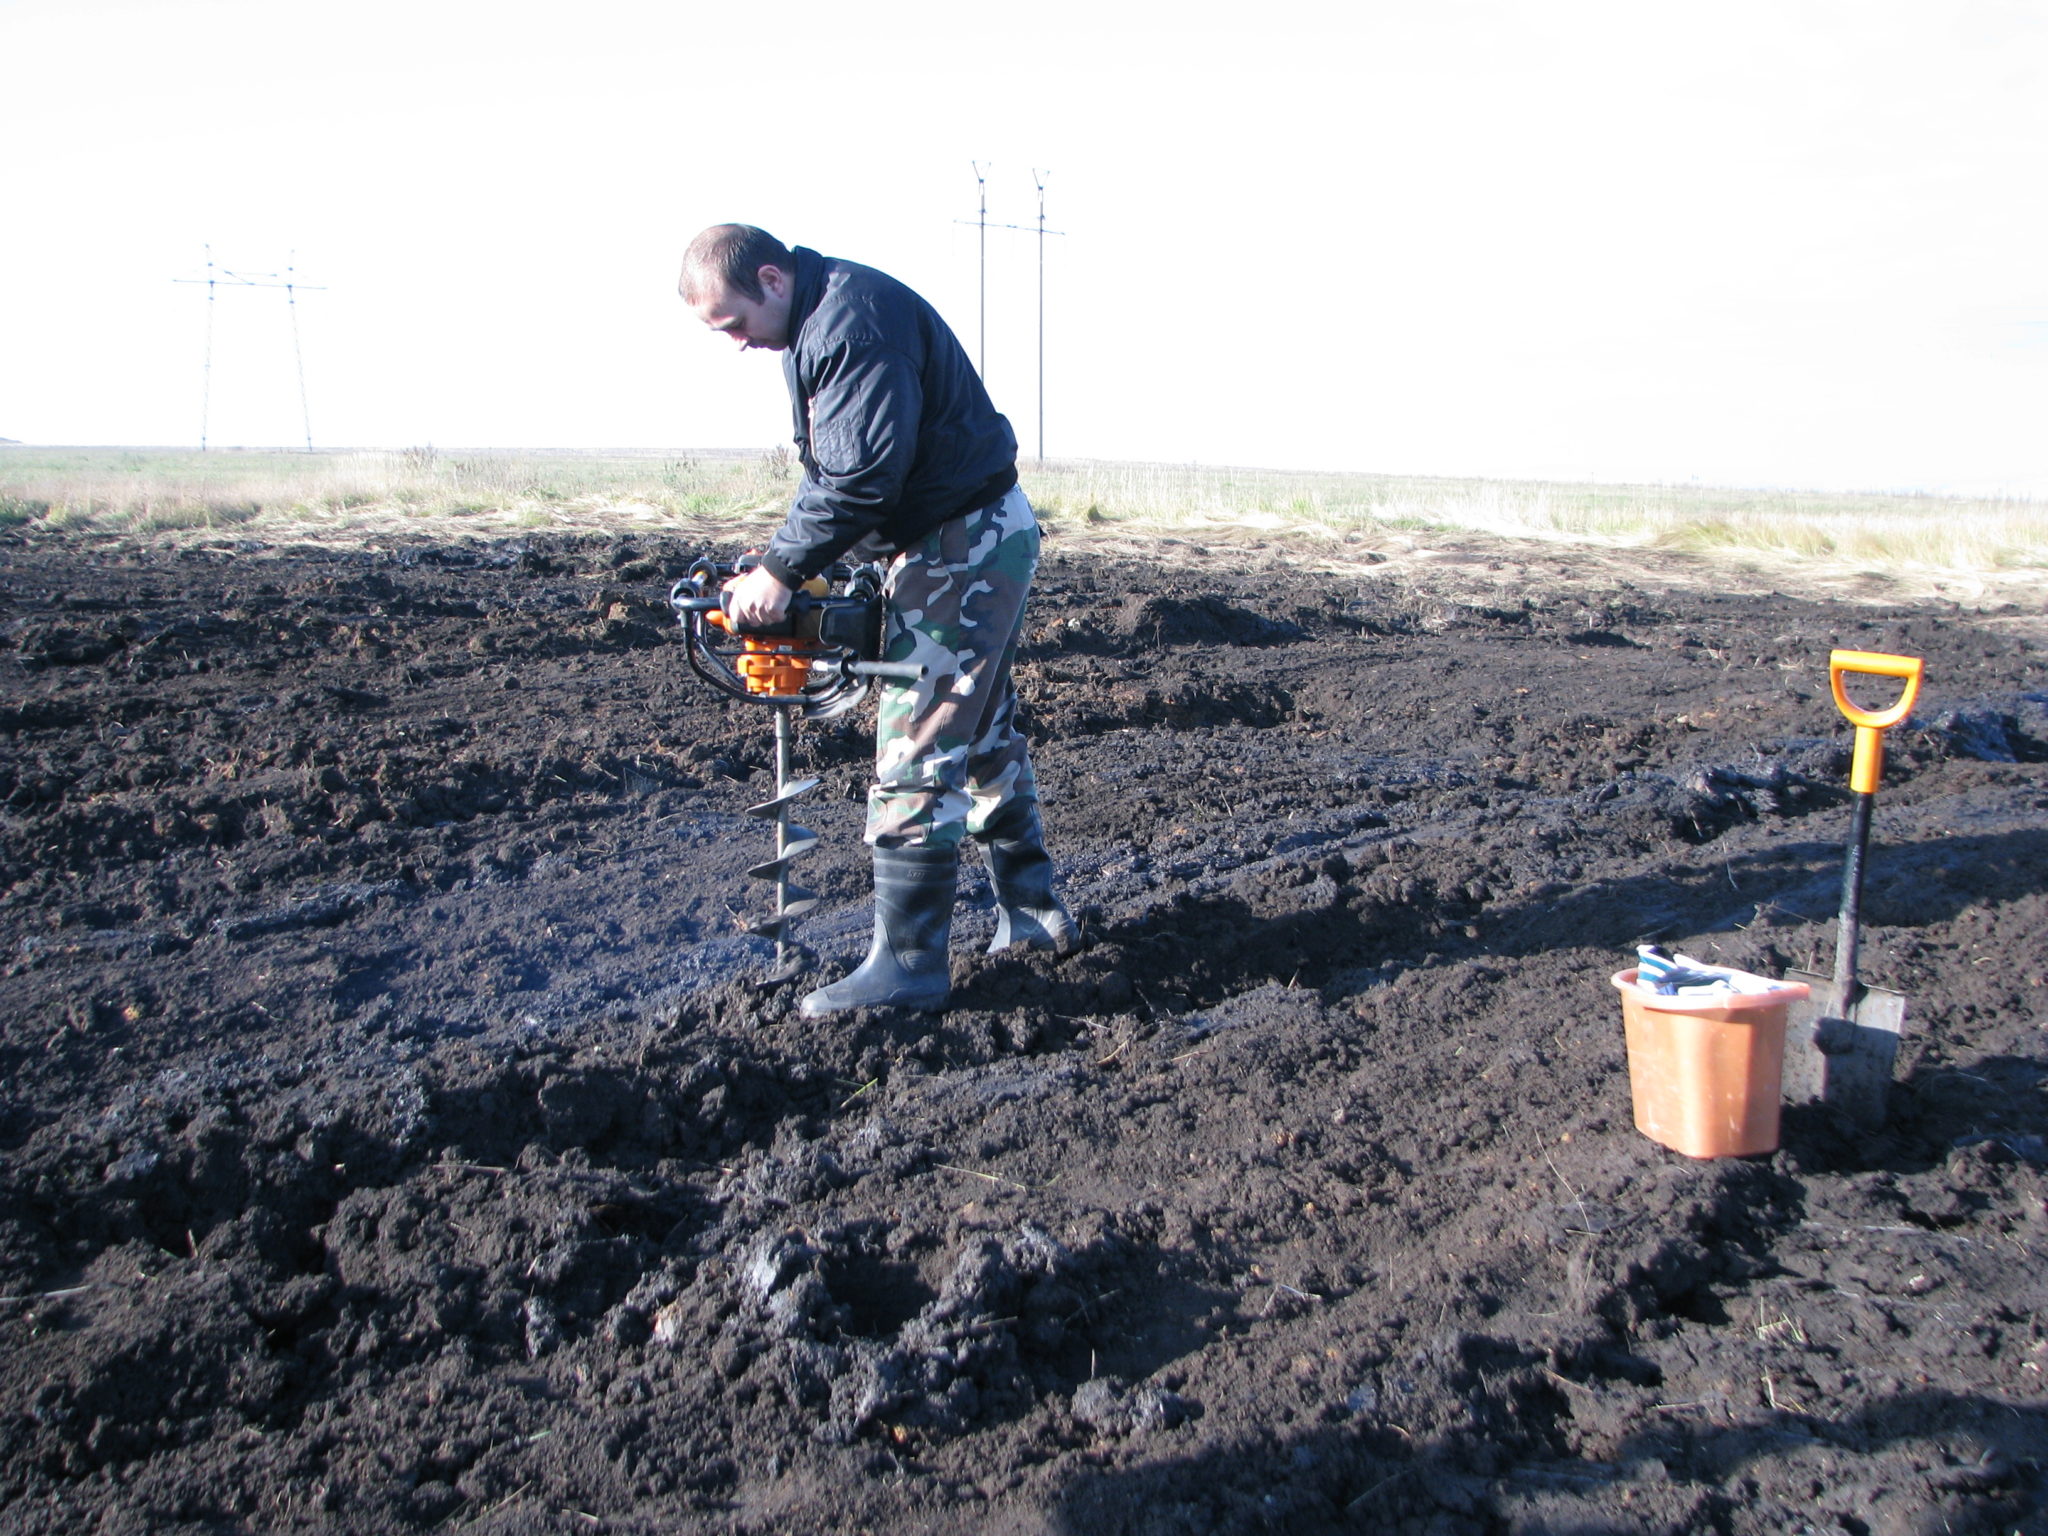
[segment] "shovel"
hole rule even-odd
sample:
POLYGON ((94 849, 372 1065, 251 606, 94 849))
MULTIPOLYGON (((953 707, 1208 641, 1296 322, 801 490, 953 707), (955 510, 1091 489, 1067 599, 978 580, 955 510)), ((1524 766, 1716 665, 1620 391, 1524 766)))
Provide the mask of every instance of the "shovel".
POLYGON ((1845 1114, 1862 1129, 1875 1130, 1882 1126, 1907 1003, 1901 994, 1863 986, 1857 971, 1861 896, 1873 801, 1882 775, 1884 731, 1908 716, 1921 683, 1923 660, 1880 653, 1836 650, 1830 656, 1830 684, 1839 709, 1856 728, 1850 780, 1853 798, 1838 925, 1835 974, 1832 979, 1795 972, 1787 975, 1810 986, 1810 995, 1789 1007, 1784 1069, 1784 1097, 1791 1103, 1818 1101, 1845 1114), (1896 702, 1881 711, 1863 710, 1850 701, 1843 683, 1847 673, 1902 679, 1905 687, 1896 702))

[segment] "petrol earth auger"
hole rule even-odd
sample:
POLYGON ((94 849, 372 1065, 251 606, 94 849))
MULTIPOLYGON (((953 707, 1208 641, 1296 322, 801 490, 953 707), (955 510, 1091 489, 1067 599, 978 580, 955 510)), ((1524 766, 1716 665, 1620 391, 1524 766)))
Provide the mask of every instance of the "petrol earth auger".
POLYGON ((791 865, 817 847, 818 834, 791 821, 790 806, 818 788, 819 778, 790 779, 796 719, 829 720, 856 706, 877 679, 916 683, 926 675, 921 664, 882 662, 883 626, 882 570, 876 565, 835 565, 794 593, 783 622, 767 630, 737 630, 726 611, 724 584, 758 564, 757 557, 745 556, 730 564, 700 557, 672 587, 668 598, 685 634, 687 663, 702 680, 730 699, 771 707, 774 716, 775 794, 748 809, 748 815, 775 823, 775 856, 747 870, 750 877, 775 883, 774 914, 747 924, 747 932, 776 941, 775 967, 755 985, 766 991, 800 976, 816 957, 790 936, 795 920, 816 907, 819 897, 791 882, 791 865))

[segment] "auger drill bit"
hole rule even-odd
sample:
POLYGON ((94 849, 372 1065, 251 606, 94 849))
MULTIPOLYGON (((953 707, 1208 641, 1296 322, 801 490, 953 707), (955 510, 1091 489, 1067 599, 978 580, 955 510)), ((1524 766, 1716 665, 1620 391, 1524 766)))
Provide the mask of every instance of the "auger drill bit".
POLYGON ((776 940, 776 961, 773 970, 756 984, 764 990, 787 982, 803 972, 816 957, 789 936, 792 922, 818 905, 818 895, 790 882, 790 865, 815 850, 819 835, 790 821, 790 805, 816 790, 821 781, 815 776, 792 782, 789 776, 793 735, 792 704, 774 707, 776 792, 773 798, 747 808, 750 816, 775 822, 775 857, 748 869, 749 877, 772 881, 777 889, 774 914, 749 924, 748 932, 776 940))
POLYGON ((749 816, 775 822, 775 856, 747 870, 750 877, 774 882, 777 898, 773 914, 746 925, 749 933, 776 941, 775 968, 754 984, 765 991, 800 976, 817 957, 790 937, 794 922, 817 905, 820 898, 790 881, 791 864, 816 849, 819 835, 790 821, 790 806, 819 787, 817 777, 792 782, 790 770, 796 718, 829 720, 858 704, 875 680, 915 683, 926 675, 920 663, 880 661, 883 629, 883 577, 879 566, 837 567, 793 594, 786 621, 768 630, 737 632, 724 612, 723 584, 747 564, 726 565, 701 557, 670 590, 670 602, 687 637, 686 656, 692 672, 728 699, 769 706, 775 713, 775 796, 748 809, 749 816))

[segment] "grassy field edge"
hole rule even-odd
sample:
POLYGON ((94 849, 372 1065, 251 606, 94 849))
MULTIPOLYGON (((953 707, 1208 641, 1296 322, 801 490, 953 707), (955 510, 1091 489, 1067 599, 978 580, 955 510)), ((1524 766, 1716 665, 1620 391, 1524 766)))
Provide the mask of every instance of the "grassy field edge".
MULTIPOLYGON (((1023 483, 1049 527, 1144 539, 1352 542, 1390 535, 1461 532, 1578 546, 1749 556, 1872 570, 2024 575, 2048 572, 2048 504, 2033 500, 1684 486, 1535 482, 1076 460, 1024 463, 1023 483)), ((551 529, 733 528, 737 537, 774 526, 798 478, 790 452, 584 453, 418 448, 319 452, 36 447, 0 446, 0 527, 34 535, 376 539, 398 534, 498 536, 551 529)))

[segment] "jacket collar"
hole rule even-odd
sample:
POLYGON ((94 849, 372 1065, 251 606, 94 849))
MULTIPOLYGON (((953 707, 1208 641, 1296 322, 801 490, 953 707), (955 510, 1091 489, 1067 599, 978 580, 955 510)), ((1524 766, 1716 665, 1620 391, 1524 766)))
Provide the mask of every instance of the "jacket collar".
POLYGON ((826 282, 826 259, 810 248, 795 246, 791 249, 796 261, 795 283, 788 328, 788 342, 792 351, 803 326, 822 300, 826 282))

